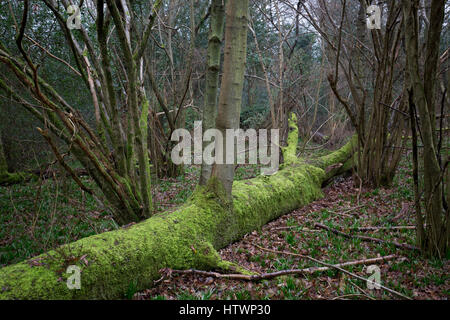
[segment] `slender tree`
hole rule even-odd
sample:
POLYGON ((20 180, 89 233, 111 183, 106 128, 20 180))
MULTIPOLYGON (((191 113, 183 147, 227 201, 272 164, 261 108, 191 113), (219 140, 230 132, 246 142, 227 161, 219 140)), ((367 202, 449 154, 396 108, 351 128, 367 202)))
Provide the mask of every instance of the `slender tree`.
POLYGON ((8 166, 3 146, 3 143, 1 133, 0 134, 0 185, 6 185, 18 183, 29 180, 34 177, 32 176, 34 175, 28 173, 20 172, 12 173, 8 172, 8 166))
MULTIPOLYGON (((218 106, 218 115, 216 121, 216 128, 222 132, 224 138, 222 144, 226 147, 229 143, 226 134, 226 129, 238 129, 240 122, 240 114, 243 90, 247 45, 248 5, 248 0, 228 0, 226 7, 226 23, 225 32, 224 63, 222 80, 218 106)), ((231 198, 231 193, 235 170, 235 164, 226 164, 226 156, 229 150, 223 153, 223 164, 214 164, 212 171, 212 178, 216 178, 224 189, 228 198, 231 198)), ((221 142, 216 140, 216 144, 221 142)), ((235 144, 235 140, 231 143, 235 144)))
MULTIPOLYGON (((207 65, 204 104, 202 123, 203 132, 214 127, 217 113, 217 101, 219 82, 219 77, 221 57, 221 49, 224 30, 224 24, 225 12, 223 0, 212 0, 211 5, 210 24, 208 42, 207 65)), ((212 166, 202 162, 199 184, 204 186, 210 178, 212 166)), ((203 145, 203 149, 206 147, 206 141, 203 145)))

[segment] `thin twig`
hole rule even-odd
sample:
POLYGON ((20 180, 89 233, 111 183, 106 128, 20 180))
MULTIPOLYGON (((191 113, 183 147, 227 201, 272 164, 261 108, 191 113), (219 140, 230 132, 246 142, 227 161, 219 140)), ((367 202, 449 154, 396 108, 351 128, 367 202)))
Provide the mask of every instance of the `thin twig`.
POLYGON ((354 238, 360 239, 364 241, 371 242, 381 243, 386 244, 390 244, 395 246, 399 248, 413 250, 420 250, 419 248, 408 244, 387 241, 381 239, 364 236, 356 235, 351 235, 335 229, 329 227, 319 223, 315 223, 315 228, 317 228, 324 229, 349 239, 354 238))
POLYGON ((297 231, 312 232, 321 232, 318 230, 312 230, 307 228, 303 228, 298 226, 292 226, 290 227, 279 227, 270 229, 271 231, 284 230, 292 230, 297 229, 297 231))
POLYGON ((361 293, 367 297, 372 300, 376 300, 374 298, 370 296, 367 292, 360 287, 354 283, 349 279, 347 279, 351 284, 359 290, 361 291, 361 293))
POLYGON ((351 228, 352 230, 357 231, 368 231, 387 230, 409 230, 416 229, 416 226, 393 226, 389 227, 359 227, 351 228))

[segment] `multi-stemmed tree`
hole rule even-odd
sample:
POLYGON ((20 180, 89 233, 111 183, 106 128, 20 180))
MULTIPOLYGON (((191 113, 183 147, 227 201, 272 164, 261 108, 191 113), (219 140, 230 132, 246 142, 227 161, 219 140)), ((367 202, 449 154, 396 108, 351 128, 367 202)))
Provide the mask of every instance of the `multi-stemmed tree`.
POLYGON ((149 103, 144 87, 144 60, 143 56, 148 44, 157 13, 162 4, 161 0, 155 1, 143 23, 129 7, 129 1, 106 1, 86 2, 91 5, 86 9, 90 14, 86 16, 88 28, 82 23, 79 30, 71 29, 64 14, 71 2, 67 0, 56 2, 48 0, 43 1, 56 20, 70 48, 80 83, 86 86, 91 95, 96 121, 96 128, 92 128, 70 102, 65 100, 45 79, 40 76, 39 67, 29 52, 30 38, 27 34, 30 16, 30 1, 23 1, 22 18, 15 23, 16 31, 16 48, 8 48, 4 43, 0 43, 0 61, 23 87, 14 86, 9 74, 1 73, 0 86, 12 100, 22 105, 44 124, 39 131, 48 142, 61 164, 71 175, 83 190, 112 205, 116 221, 123 223, 140 220, 152 214, 152 205, 149 160, 147 142, 149 103), (63 156, 67 152, 71 152, 84 167, 99 187, 95 189, 87 187, 76 175, 63 156), (65 143, 66 152, 62 152, 55 140, 56 136, 65 143), (23 88, 28 90, 29 95, 22 94, 23 88))

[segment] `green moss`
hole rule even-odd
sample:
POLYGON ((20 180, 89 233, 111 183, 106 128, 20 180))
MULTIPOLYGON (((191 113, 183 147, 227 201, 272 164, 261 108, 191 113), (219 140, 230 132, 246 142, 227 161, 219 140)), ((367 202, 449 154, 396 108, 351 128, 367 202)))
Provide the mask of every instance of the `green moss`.
POLYGON ((289 122, 289 131, 288 135, 287 146, 283 148, 282 149, 284 161, 284 164, 287 165, 294 163, 298 161, 297 155, 298 133, 297 117, 296 117, 295 113, 292 113, 290 118, 288 122, 289 122))
POLYGON ((8 168, 4 152, 3 148, 3 144, 2 139, 0 134, 0 176, 8 172, 8 168))
MULTIPOLYGON (((326 177, 324 169, 298 161, 271 176, 263 176, 243 181, 237 181, 233 184, 232 205, 224 196, 219 184, 212 180, 207 187, 199 186, 187 203, 174 212, 163 212, 131 227, 88 237, 27 261, 0 269, 0 299, 76 299, 123 298, 132 283, 136 291, 153 286, 153 280, 160 278, 159 270, 163 268, 182 269, 221 269, 247 272, 240 267, 221 260, 216 250, 240 239, 243 235, 261 227, 268 222, 295 209, 305 205, 322 196, 321 185, 326 177), (81 269, 81 290, 69 290, 66 286, 66 267, 71 264, 77 264, 81 269)), ((347 153, 353 151, 345 147, 347 151, 335 156, 338 160, 349 157, 347 153)), ((320 165, 330 163, 331 159, 322 159, 320 165)))
MULTIPOLYGON (((142 140, 143 150, 147 150, 148 128, 149 103, 148 99, 144 96, 143 98, 141 115, 139 120, 139 124, 141 129, 142 135, 142 140)), ((144 168, 148 183, 147 189, 145 190, 146 194, 141 195, 147 199, 148 199, 149 205, 150 214, 153 210, 153 204, 151 190, 150 186, 151 182, 151 175, 150 162, 149 157, 147 152, 144 152, 144 164, 145 164, 144 168)))
POLYGON ((237 273, 245 275, 257 275, 258 273, 250 271, 235 263, 225 260, 220 260, 219 264, 218 262, 218 267, 222 270, 227 271, 231 273, 237 273))
POLYGON ((0 299, 50 299, 83 298, 121 298, 126 291, 129 283, 136 282, 137 288, 141 289, 152 286, 152 281, 158 277, 160 269, 166 267, 177 269, 185 269, 193 267, 203 269, 208 269, 218 264, 219 258, 212 245, 206 239, 211 238, 211 234, 205 234, 209 224, 207 214, 200 207, 194 204, 190 204, 169 215, 159 215, 147 220, 128 229, 123 229, 86 238, 33 259, 39 261, 39 265, 33 266, 26 262, 3 268, 0 272, 0 299), (69 290, 66 286, 66 277, 65 270, 69 264, 75 264, 81 267, 81 290, 69 290))
POLYGON ((225 267, 215 250, 237 240, 245 234, 261 227, 269 221, 311 201, 321 195, 320 184, 324 174, 323 170, 306 165, 295 168, 286 168, 290 173, 287 177, 282 171, 270 177, 260 177, 247 181, 235 182, 233 196, 234 210, 224 207, 217 199, 217 195, 206 188, 199 187, 189 201, 175 212, 158 214, 143 222, 128 228, 105 233, 82 239, 72 244, 33 259, 40 264, 33 267, 29 261, 0 269, 0 298, 25 299, 105 298, 121 298, 131 282, 135 282, 138 289, 152 286, 152 281, 159 277, 159 270, 163 268, 184 269, 192 268, 209 269, 225 267), (82 268, 81 290, 67 290, 65 271, 71 260, 82 268))
POLYGON ((238 222, 234 236, 238 238, 249 232, 262 227, 263 225, 285 213, 289 212, 306 204, 322 196, 320 187, 324 174, 324 170, 308 165, 303 165, 298 167, 287 167, 276 174, 269 177, 261 176, 251 180, 251 185, 245 181, 236 182, 233 186, 234 214, 238 222))
MULTIPOLYGON (((5 159, 4 161, 4 157, 3 159, 0 153, 0 175, 2 175, 6 173, 7 173, 8 168, 5 159)), ((1 152, 1 148, 0 150, 1 152)))
POLYGON ((357 145, 357 135, 354 135, 343 147, 325 156, 320 157, 309 162, 313 165, 320 168, 325 169, 330 166, 336 164, 340 163, 345 164, 352 156, 355 152, 357 145))

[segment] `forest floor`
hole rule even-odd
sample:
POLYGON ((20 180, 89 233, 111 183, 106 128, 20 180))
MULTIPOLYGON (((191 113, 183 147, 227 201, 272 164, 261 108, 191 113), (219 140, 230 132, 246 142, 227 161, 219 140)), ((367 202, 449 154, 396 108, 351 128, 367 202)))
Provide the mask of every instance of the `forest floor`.
MULTIPOLYGON (((450 295, 450 262, 447 257, 443 259, 423 259, 417 252, 407 249, 400 249, 391 244, 367 242, 357 238, 347 238, 316 227, 317 222, 350 235, 362 235, 387 241, 414 245, 415 241, 413 195, 410 162, 405 156, 392 187, 388 189, 381 188, 375 189, 354 187, 352 177, 336 179, 333 184, 325 188, 323 198, 279 218, 220 251, 222 257, 255 272, 265 273, 319 266, 318 264, 294 255, 272 252, 280 251, 312 257, 326 263, 335 264, 396 254, 397 258, 377 264, 380 269, 381 284, 413 299, 448 299, 450 295), (388 228, 366 231, 356 230, 363 227, 379 227, 388 228), (409 227, 405 229, 392 229, 392 227, 409 227)), ((84 237, 118 228, 112 217, 91 198, 82 193, 69 178, 56 178, 47 180, 0 188, 0 267, 21 261, 61 245, 84 237)), ((138 293, 131 284, 124 298, 131 299, 364 299, 399 299, 399 297, 380 289, 368 290, 366 282, 333 269, 328 271, 284 276, 257 282, 219 279, 206 275, 178 275, 174 273, 150 289, 138 293)), ((176 179, 163 179, 153 186, 153 198, 158 211, 172 210, 187 200, 196 186, 199 168, 189 167, 183 176, 176 179)), ((260 170, 255 166, 239 166, 236 171, 236 179, 241 180, 255 176, 260 170)), ((346 270, 365 278, 370 277, 366 264, 345 267, 346 270)))
MULTIPOLYGON (((325 230, 315 229, 315 224, 320 223, 349 234, 354 228, 371 227, 414 226, 414 214, 410 197, 409 191, 400 187, 391 189, 370 189, 362 188, 361 192, 353 186, 352 178, 346 178, 336 183, 324 190, 324 198, 269 223, 260 230, 247 235, 241 240, 220 251, 222 258, 239 264, 249 270, 261 273, 269 273, 285 270, 321 266, 306 259, 290 255, 270 252, 266 249, 310 256, 328 264, 333 264, 396 254, 399 258, 377 264, 381 272, 381 284, 413 299, 448 299, 450 295, 450 260, 423 259, 414 251, 407 249, 400 249, 390 244, 382 244, 371 242, 364 242, 359 239, 348 239, 325 230)), ((255 282, 219 279, 210 276, 190 274, 180 275, 174 274, 153 288, 135 294, 133 299, 332 299, 398 299, 399 297, 380 289, 368 290, 366 282, 352 277, 333 269, 308 275, 293 275, 255 282)), ((375 231, 354 233, 401 243, 414 244, 415 230, 380 229, 375 231)), ((362 277, 368 278, 372 273, 367 273, 367 265, 345 267, 345 269, 362 277)))

